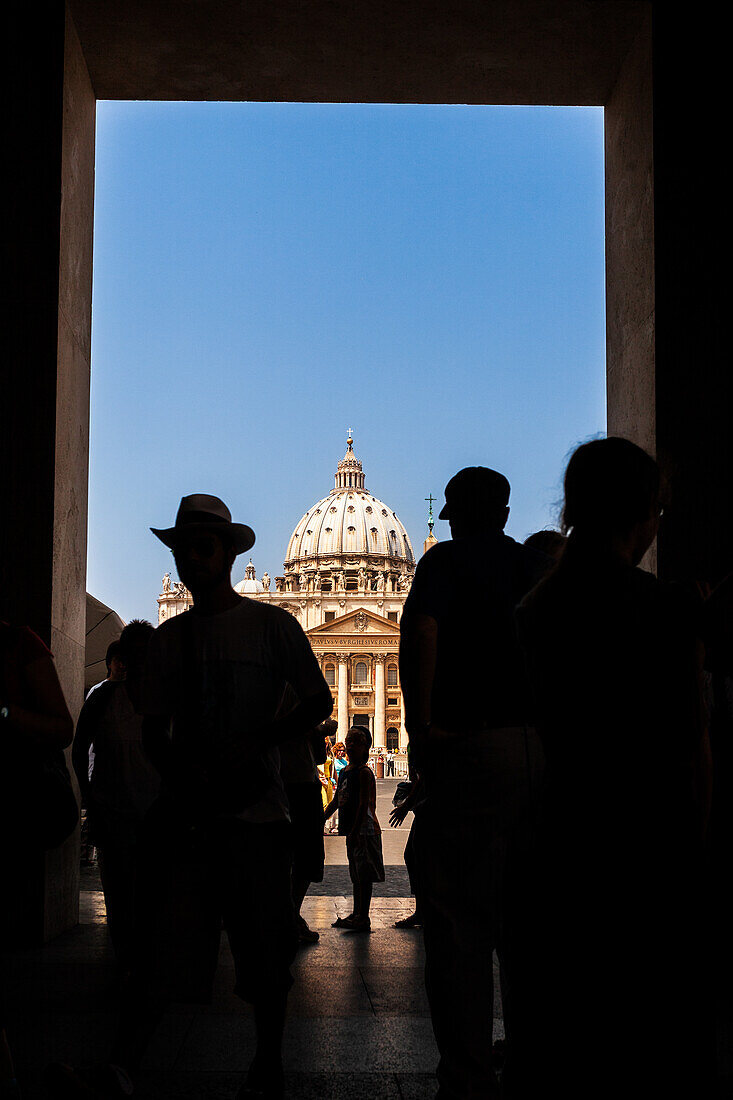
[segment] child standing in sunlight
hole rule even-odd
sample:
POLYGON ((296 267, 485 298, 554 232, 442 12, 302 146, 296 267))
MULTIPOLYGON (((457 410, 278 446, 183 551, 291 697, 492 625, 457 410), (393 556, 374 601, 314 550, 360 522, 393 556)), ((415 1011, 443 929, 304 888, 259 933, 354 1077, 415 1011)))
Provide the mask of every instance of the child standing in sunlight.
POLYGON ((337 919, 332 926, 352 931, 371 931, 371 925, 369 913, 374 882, 383 882, 385 878, 382 850, 381 829, 376 814, 376 783, 374 775, 367 762, 372 741, 369 731, 364 726, 352 726, 346 735, 345 746, 349 764, 340 772, 336 794, 325 810, 325 821, 338 809, 339 834, 346 836, 347 853, 354 900, 353 911, 348 917, 337 919))

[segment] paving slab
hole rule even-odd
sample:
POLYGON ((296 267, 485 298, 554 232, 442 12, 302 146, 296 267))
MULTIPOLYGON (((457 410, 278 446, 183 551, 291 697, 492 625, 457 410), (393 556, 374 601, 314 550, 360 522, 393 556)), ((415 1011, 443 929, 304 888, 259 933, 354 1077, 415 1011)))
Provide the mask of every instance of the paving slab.
MULTIPOLYGON (((433 1078, 431 1090, 419 1092, 419 1084, 410 1086, 411 1076, 385 1073, 294 1073, 286 1073, 285 1084, 286 1100, 406 1100, 426 1100, 435 1094, 435 1082, 433 1078)), ((138 1094, 140 1100, 233 1100, 243 1078, 243 1074, 210 1072, 175 1072, 149 1075, 138 1094)))
MULTIPOLYGON (((401 1073, 421 1072, 437 1058, 429 1019, 363 1016, 335 1018, 289 1018, 286 1025, 283 1058, 286 1072, 321 1073, 336 1051, 340 1058, 347 1058, 350 1072, 401 1073)), ((145 1063, 152 1068, 198 1071, 245 1072, 254 1053, 254 1022, 249 1016, 213 1016, 196 1015, 173 1065, 157 1065, 155 1051, 145 1063)))

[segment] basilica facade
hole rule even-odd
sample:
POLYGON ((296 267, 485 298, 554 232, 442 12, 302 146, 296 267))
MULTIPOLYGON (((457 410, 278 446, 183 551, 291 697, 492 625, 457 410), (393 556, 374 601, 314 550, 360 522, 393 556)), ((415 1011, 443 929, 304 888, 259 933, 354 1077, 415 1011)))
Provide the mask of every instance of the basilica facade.
MULTIPOLYGON (((375 748, 405 750, 407 743, 398 663, 399 623, 415 569, 415 559, 408 533, 393 510, 372 494, 366 486, 362 464, 353 452, 353 439, 349 435, 346 454, 337 466, 333 489, 304 513, 289 541, 281 574, 272 580, 266 571, 259 579, 252 561, 246 566, 244 579, 234 587, 244 596, 284 608, 298 619, 306 634, 334 696, 339 741, 343 740, 351 723, 369 727, 375 748)), ((189 608, 192 599, 183 585, 166 575, 158 601, 158 623, 189 608)), ((424 548, 436 540, 430 534, 424 548)))

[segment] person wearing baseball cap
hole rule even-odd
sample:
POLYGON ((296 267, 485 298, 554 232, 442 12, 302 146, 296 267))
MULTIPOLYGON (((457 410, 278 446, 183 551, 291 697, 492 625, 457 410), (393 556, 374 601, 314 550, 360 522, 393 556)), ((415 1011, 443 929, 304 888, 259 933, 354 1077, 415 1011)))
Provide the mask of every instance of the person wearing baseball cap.
POLYGON ((486 467, 477 466, 464 468, 451 478, 445 488, 445 504, 439 514, 439 519, 451 521, 451 530, 456 523, 461 527, 463 517, 475 517, 469 520, 469 527, 478 528, 485 526, 494 527, 500 524, 502 530, 509 515, 508 503, 510 495, 510 484, 504 475, 486 467))
MULTIPOLYGON (((400 671, 412 760, 425 783, 426 796, 417 844, 421 880, 423 884, 427 989, 440 1060, 437 1071, 441 1095, 490 1098, 499 1095, 492 1055, 493 977, 492 950, 499 951, 503 991, 510 985, 513 962, 502 934, 504 913, 500 906, 500 884, 504 876, 506 851, 513 836, 528 824, 531 808, 528 794, 539 781, 541 753, 531 720, 523 660, 515 635, 514 611, 521 598, 543 577, 552 559, 518 543, 503 532, 509 515, 510 483, 502 473, 476 465, 460 470, 447 484, 440 518, 449 521, 452 539, 432 545, 418 563, 401 622, 400 671), (464 778, 457 806, 455 795, 456 767, 464 778)), ((511 1042, 511 1007, 507 998, 505 1024, 511 1042)))

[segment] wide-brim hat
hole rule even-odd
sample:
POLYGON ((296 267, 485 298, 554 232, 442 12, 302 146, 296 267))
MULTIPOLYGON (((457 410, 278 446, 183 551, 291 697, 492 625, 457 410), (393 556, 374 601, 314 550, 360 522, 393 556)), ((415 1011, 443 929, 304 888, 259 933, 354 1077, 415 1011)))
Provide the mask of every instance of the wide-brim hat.
POLYGON ((456 516, 474 513, 488 507, 507 506, 510 494, 510 485, 508 480, 503 474, 485 467, 477 466, 464 468, 451 478, 445 488, 445 498, 446 502, 439 515, 439 519, 448 520, 456 516))
POLYGON ((224 534, 233 544, 236 554, 240 554, 250 549, 255 543, 255 533, 248 525, 232 522, 231 513, 222 500, 217 497, 205 494, 192 494, 181 499, 174 526, 167 529, 149 528, 167 547, 174 549, 182 533, 200 530, 224 534))

